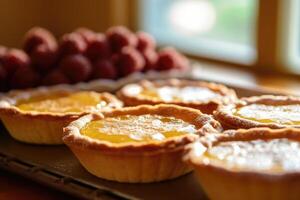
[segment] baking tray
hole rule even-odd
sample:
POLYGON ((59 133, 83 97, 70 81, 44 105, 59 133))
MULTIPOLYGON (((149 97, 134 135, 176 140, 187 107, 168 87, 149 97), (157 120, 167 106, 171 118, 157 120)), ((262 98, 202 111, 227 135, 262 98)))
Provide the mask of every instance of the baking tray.
MULTIPOLYGON (((197 182, 193 173, 181 177, 173 180, 165 181, 156 183, 138 184, 119 183, 111 181, 107 181, 96 177, 90 174, 84 169, 73 155, 69 149, 62 145, 52 146, 31 145, 18 142, 12 139, 6 131, 4 127, 0 123, 0 168, 8 170, 26 177, 33 180, 81 198, 88 199, 158 199, 207 199, 197 182)), ((260 89, 250 89, 231 87, 236 90, 239 96, 248 96, 266 94, 272 94, 272 92, 260 89)))

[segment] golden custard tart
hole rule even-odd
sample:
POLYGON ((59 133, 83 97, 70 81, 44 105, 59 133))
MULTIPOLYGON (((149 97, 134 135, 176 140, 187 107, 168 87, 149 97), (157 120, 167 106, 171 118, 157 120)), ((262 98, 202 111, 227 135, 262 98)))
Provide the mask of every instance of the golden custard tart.
POLYGON ((279 128, 294 127, 300 128, 300 98, 291 96, 282 96, 264 95, 262 96, 258 96, 243 98, 241 100, 234 103, 222 106, 214 114, 214 116, 224 127, 236 129, 243 128, 247 129, 257 127, 269 127, 275 129, 279 128))
POLYGON ((13 138, 22 142, 38 144, 63 144, 62 139, 63 127, 80 116, 87 114, 87 113, 122 107, 122 102, 120 101, 114 96, 108 93, 98 93, 90 91, 76 91, 71 88, 60 86, 62 87, 48 88, 42 88, 15 93, 10 96, 9 94, 0 99, 0 117, 4 125, 13 138))
POLYGON ((167 104, 174 104, 187 107, 198 109, 202 112, 208 114, 212 114, 213 111, 217 109, 220 105, 229 103, 237 99, 234 90, 228 88, 223 85, 212 83, 205 82, 201 81, 196 81, 173 79, 169 79, 167 80, 158 80, 154 81, 142 80, 141 82, 134 84, 129 84, 123 87, 117 94, 119 98, 123 101, 125 105, 130 106, 134 106, 144 104, 151 104, 151 105, 164 103, 167 104))
POLYGON ((187 148, 189 152, 185 155, 184 160, 191 164, 196 171, 196 175, 202 187, 210 199, 223 200, 263 200, 267 199, 278 200, 286 199, 295 200, 300 198, 300 130, 293 128, 280 129, 260 128, 232 130, 230 134, 224 134, 217 137, 213 141, 210 137, 210 145, 204 145, 200 142, 196 142, 187 148))
POLYGON ((122 182, 140 183, 147 182, 155 182, 175 178, 190 172, 192 169, 182 162, 181 158, 184 147, 188 144, 194 141, 202 134, 209 132, 218 132, 222 130, 220 124, 210 116, 203 114, 198 110, 172 105, 143 105, 135 107, 128 107, 84 116, 70 123, 64 130, 64 134, 63 141, 72 151, 86 170, 96 176, 104 179, 122 182))

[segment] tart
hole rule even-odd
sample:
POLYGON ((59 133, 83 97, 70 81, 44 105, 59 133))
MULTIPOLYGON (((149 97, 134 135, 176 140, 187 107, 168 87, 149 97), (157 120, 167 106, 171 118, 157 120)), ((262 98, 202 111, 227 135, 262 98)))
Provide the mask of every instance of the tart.
POLYGON ((300 128, 300 98, 291 96, 282 96, 265 95, 261 96, 258 96, 243 98, 239 101, 226 105, 220 107, 214 114, 214 116, 224 127, 236 129, 243 128, 245 129, 257 127, 267 127, 275 129, 282 128, 291 127, 295 127, 300 128))
POLYGON ((70 122, 87 113, 122 107, 122 102, 120 101, 114 96, 108 93, 98 93, 90 91, 77 91, 66 86, 58 86, 60 87, 48 88, 41 88, 27 91, 15 92, 11 95, 9 94, 1 98, 0 103, 0 117, 4 125, 12 137, 22 142, 38 144, 62 144, 62 128, 70 122))
MULTIPOLYGON (((288 199, 300 199, 300 133, 299 129, 291 128, 281 129, 259 128, 247 129, 243 129, 231 131, 231 134, 220 135, 213 140, 210 139, 209 145, 205 145, 200 142, 196 142, 187 148, 189 152, 185 155, 184 160, 191 164, 196 171, 196 175, 202 187, 210 199, 227 200, 253 199, 258 200, 271 199, 275 200, 288 199)), ((202 141, 206 139, 202 138, 202 141)))
POLYGON ((144 104, 152 104, 150 105, 165 103, 170 104, 174 104, 187 107, 198 109, 202 112, 208 114, 212 114, 220 105, 224 104, 228 104, 236 99, 236 95, 234 90, 228 88, 223 85, 218 84, 199 81, 195 81, 174 79, 169 79, 167 80, 158 80, 154 81, 142 80, 141 82, 134 84, 129 84, 123 87, 117 94, 119 98, 123 101, 125 105, 130 106, 134 106, 144 104))
POLYGON ((192 169, 182 162, 181 158, 184 147, 188 144, 194 141, 202 134, 209 132, 217 132, 221 131, 221 125, 210 116, 203 114, 198 110, 172 105, 157 105, 155 106, 145 105, 134 107, 128 107, 105 112, 101 112, 84 116, 70 123, 64 130, 64 134, 63 141, 72 151, 86 170, 96 176, 104 179, 122 182, 140 183, 147 182, 155 182, 175 178, 190 172, 192 169))

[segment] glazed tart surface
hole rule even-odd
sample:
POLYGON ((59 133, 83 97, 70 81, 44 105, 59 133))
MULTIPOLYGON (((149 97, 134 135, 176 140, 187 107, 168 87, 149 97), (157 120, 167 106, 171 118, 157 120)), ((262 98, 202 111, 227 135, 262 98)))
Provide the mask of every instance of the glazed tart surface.
POLYGON ((4 96, 0 101, 0 117, 6 127, 13 138, 23 142, 39 144, 62 144, 62 130, 63 126, 82 115, 101 110, 107 110, 122 107, 122 102, 117 99, 112 95, 108 93, 99 93, 88 91, 77 91, 67 87, 56 87, 54 88, 41 88, 27 91, 19 92, 13 95, 4 96))
POLYGON ((252 105, 248 105, 238 108, 234 113, 234 115, 247 119, 263 123, 276 123, 286 125, 300 125, 300 104, 292 105, 275 105, 255 104, 250 104, 252 105))
POLYGON ((205 113, 211 114, 219 105, 224 104, 231 102, 237 98, 234 91, 229 89, 222 85, 218 84, 204 82, 198 81, 193 81, 174 79, 170 79, 168 80, 160 80, 149 82, 151 81, 144 80, 136 84, 131 84, 127 85, 121 89, 118 93, 119 98, 123 100, 126 105, 157 104, 163 103, 174 104, 195 108, 200 110, 205 113))
POLYGON ((108 105, 108 102, 103 99, 101 94, 94 92, 75 92, 77 93, 65 94, 56 94, 44 96, 40 96, 35 98, 32 98, 22 102, 20 102, 15 106, 23 111, 32 112, 32 111, 42 113, 70 113, 91 112, 103 108, 108 105))
POLYGON ((198 110, 172 105, 164 105, 150 106, 144 105, 142 106, 123 108, 92 115, 86 115, 73 122, 64 129, 64 135, 63 140, 70 148, 85 168, 91 173, 101 178, 123 182, 152 182, 175 178, 191 171, 191 169, 181 162, 181 156, 183 149, 186 145, 196 140, 199 136, 205 132, 218 132, 222 129, 219 123, 214 120, 210 116, 203 114, 198 110), (124 172, 125 162, 127 166, 124 172), (164 170, 159 170, 162 166, 164 170))
POLYGON ((176 136, 180 136, 186 134, 195 134, 196 130, 195 126, 183 121, 183 120, 172 117, 144 114, 146 115, 133 116, 135 115, 126 115, 106 118, 101 120, 96 120, 91 122, 81 129, 81 134, 85 135, 92 138, 102 140, 108 141, 113 143, 132 142, 141 142, 162 141, 168 138, 176 136))
POLYGON ((278 96, 272 96, 268 95, 264 96, 244 98, 234 104, 227 105, 222 107, 214 113, 215 117, 226 127, 231 128, 243 128, 266 127, 274 128, 295 127, 300 127, 300 100, 298 97, 278 96))
POLYGON ((24 94, 19 95, 20 98, 16 97, 12 105, 21 112, 29 113, 32 112, 43 114, 45 113, 48 114, 50 113, 55 114, 62 114, 83 113, 87 113, 99 110, 110 107, 119 106, 117 105, 122 103, 117 101, 112 94, 106 93, 99 93, 91 91, 75 91, 61 90, 57 90, 52 92, 47 93, 47 92, 36 93, 32 95, 30 93, 24 94))
MULTIPOLYGON (((278 129, 262 128, 253 128, 253 129, 232 131, 220 135, 207 144, 197 142, 189 147, 189 153, 184 157, 188 162, 193 165, 197 173, 197 176, 201 184, 211 199, 297 199, 300 193, 297 189, 300 185, 300 131, 295 128, 278 129), (230 190, 234 188, 238 191, 231 194, 224 195, 226 190, 230 190)), ((205 137, 201 139, 205 142, 205 137)))
POLYGON ((274 173, 291 172, 296 171, 300 171, 300 143, 297 141, 291 140, 284 138, 278 139, 262 140, 260 139, 248 141, 237 141, 223 142, 207 150, 204 155, 204 159, 208 159, 214 163, 219 163, 219 165, 224 165, 224 167, 236 170, 242 171, 242 170, 263 172, 274 173))
MULTIPOLYGON (((191 86, 177 87, 167 86, 164 86, 160 87, 150 87, 146 89, 143 89, 138 87, 134 90, 136 91, 138 96, 142 98, 151 99, 155 100, 168 102, 177 101, 189 102, 198 101, 205 101, 220 97, 220 94, 217 93, 209 89, 210 88, 191 86)), ((130 86, 133 87, 135 86, 130 86)))

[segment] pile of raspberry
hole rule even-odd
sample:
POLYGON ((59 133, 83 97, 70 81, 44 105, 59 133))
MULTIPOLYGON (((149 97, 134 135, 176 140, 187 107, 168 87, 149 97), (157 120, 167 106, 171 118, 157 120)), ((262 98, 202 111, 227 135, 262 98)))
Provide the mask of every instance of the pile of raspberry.
POLYGON ((187 59, 173 48, 167 47, 157 51, 156 43, 153 37, 147 33, 143 32, 134 33, 125 27, 119 26, 110 28, 104 33, 98 33, 86 28, 79 28, 72 32, 64 35, 57 41, 53 34, 44 28, 34 27, 25 34, 23 45, 23 50, 19 49, 9 49, 0 45, 0 91, 4 92, 13 89, 21 89, 30 88, 42 85, 73 84, 80 82, 84 82, 96 79, 119 79, 135 72, 146 72, 150 70, 162 71, 174 69, 186 71, 189 67, 187 59))

